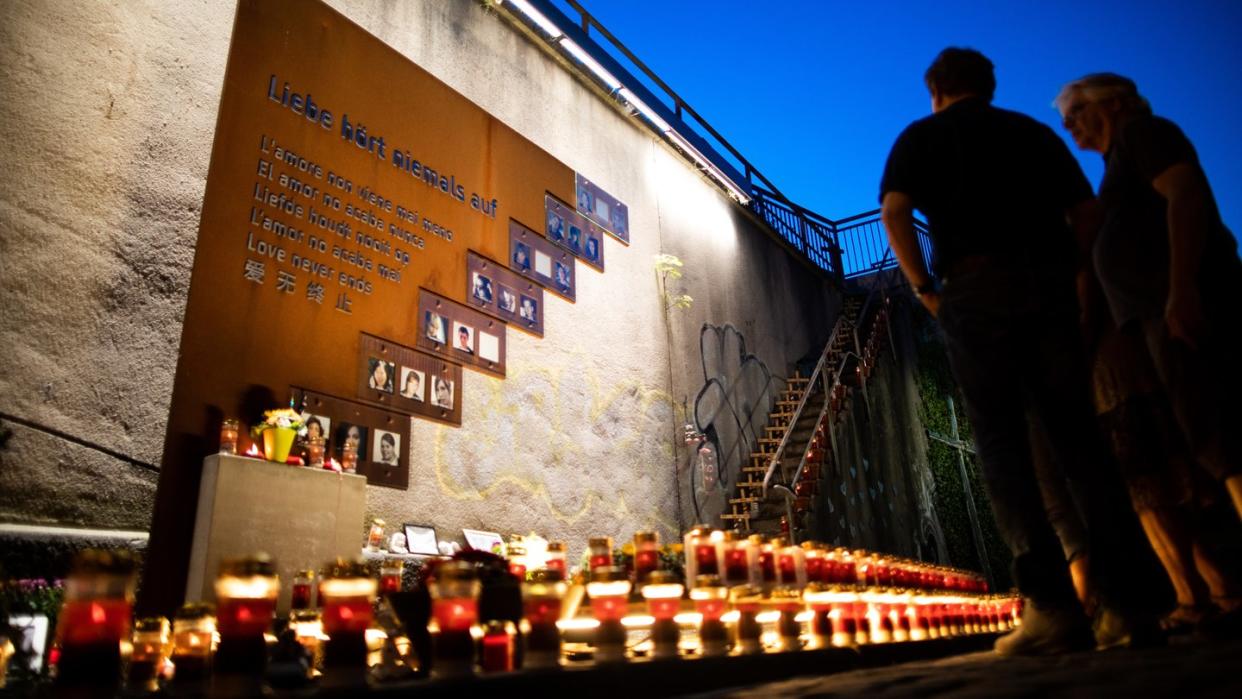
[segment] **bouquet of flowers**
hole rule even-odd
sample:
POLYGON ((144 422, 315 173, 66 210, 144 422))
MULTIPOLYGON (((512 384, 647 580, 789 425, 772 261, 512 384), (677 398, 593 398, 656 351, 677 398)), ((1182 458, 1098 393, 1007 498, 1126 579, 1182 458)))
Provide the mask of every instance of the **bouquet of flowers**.
POLYGON ((265 411, 263 421, 252 427, 251 432, 252 437, 259 438, 265 430, 272 428, 280 428, 291 429, 297 432, 299 436, 306 436, 306 427, 302 417, 298 412, 291 408, 283 408, 274 410, 265 411))

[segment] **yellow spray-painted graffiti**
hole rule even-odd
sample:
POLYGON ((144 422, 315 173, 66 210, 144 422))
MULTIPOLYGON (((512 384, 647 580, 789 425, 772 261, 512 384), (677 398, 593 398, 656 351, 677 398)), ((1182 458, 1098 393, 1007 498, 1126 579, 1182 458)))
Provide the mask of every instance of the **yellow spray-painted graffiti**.
MULTIPOLYGON (((632 522, 636 519, 667 531, 678 531, 674 513, 658 509, 656 499, 635 493, 640 502, 653 505, 636 513, 625 496, 627 482, 638 475, 634 464, 621 473, 602 472, 601 477, 614 479, 603 488, 589 486, 575 495, 576 506, 567 507, 548 487, 548 476, 564 468, 580 468, 611 456, 648 456, 649 470, 669 473, 665 491, 671 486, 674 459, 671 416, 674 406, 670 394, 636 380, 611 381, 580 369, 562 370, 543 367, 511 370, 506 380, 485 379, 485 399, 470 411, 503 429, 471 429, 469 436, 452 428, 427 426, 434 431, 430 460, 436 484, 443 495, 461 502, 479 502, 501 498, 508 488, 522 490, 528 501, 540 502, 547 513, 564 525, 573 526, 594 513, 632 522), (479 487, 461 474, 463 450, 472 458, 504 466, 487 469, 487 484, 479 487)), ((599 483, 595 478, 582 483, 599 483)))

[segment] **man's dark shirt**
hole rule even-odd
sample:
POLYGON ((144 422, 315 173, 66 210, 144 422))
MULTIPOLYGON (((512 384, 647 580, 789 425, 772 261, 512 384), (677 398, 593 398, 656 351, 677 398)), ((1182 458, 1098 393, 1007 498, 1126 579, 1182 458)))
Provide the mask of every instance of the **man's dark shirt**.
POLYGON ((1069 267, 1075 258, 1074 239, 1065 219, 1066 211, 1093 195, 1091 187, 1068 148, 1050 128, 1022 114, 993 107, 983 98, 967 98, 910 125, 897 139, 887 161, 881 185, 880 200, 890 191, 906 193, 927 219, 935 253, 933 272, 942 278, 964 257, 979 255, 1017 255, 1029 261, 1069 267))
POLYGON ((1236 242, 1224 226, 1193 146, 1175 124, 1160 117, 1144 115, 1131 118, 1122 124, 1105 159, 1106 167, 1100 187, 1100 199, 1105 211, 1105 222, 1096 240, 1094 254, 1096 271, 1118 326, 1135 318, 1157 318, 1162 316, 1168 295, 1170 260, 1167 202, 1152 186, 1153 179, 1180 162, 1190 164, 1209 193, 1208 234, 1204 249, 1201 282, 1211 282, 1217 271, 1236 263, 1236 242))

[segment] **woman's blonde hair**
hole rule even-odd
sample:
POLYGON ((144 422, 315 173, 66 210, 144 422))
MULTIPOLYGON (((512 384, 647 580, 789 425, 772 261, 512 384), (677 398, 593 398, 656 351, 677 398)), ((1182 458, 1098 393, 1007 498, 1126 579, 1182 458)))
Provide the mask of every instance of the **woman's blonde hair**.
POLYGON ((1065 85, 1052 103, 1064 117, 1070 101, 1075 94, 1082 94, 1089 102, 1098 102, 1116 98, 1121 104, 1124 111, 1135 111, 1149 115, 1152 111, 1148 100, 1140 94, 1134 81, 1118 74, 1105 72, 1086 75, 1065 85))

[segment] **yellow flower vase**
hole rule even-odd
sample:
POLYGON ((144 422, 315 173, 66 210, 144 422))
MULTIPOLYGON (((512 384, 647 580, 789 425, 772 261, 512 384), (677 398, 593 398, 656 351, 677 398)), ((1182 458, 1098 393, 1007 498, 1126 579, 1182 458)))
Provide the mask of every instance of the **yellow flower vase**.
POLYGON ((264 451, 267 460, 284 464, 288 458, 296 436, 296 430, 289 428, 272 427, 263 431, 264 451))

